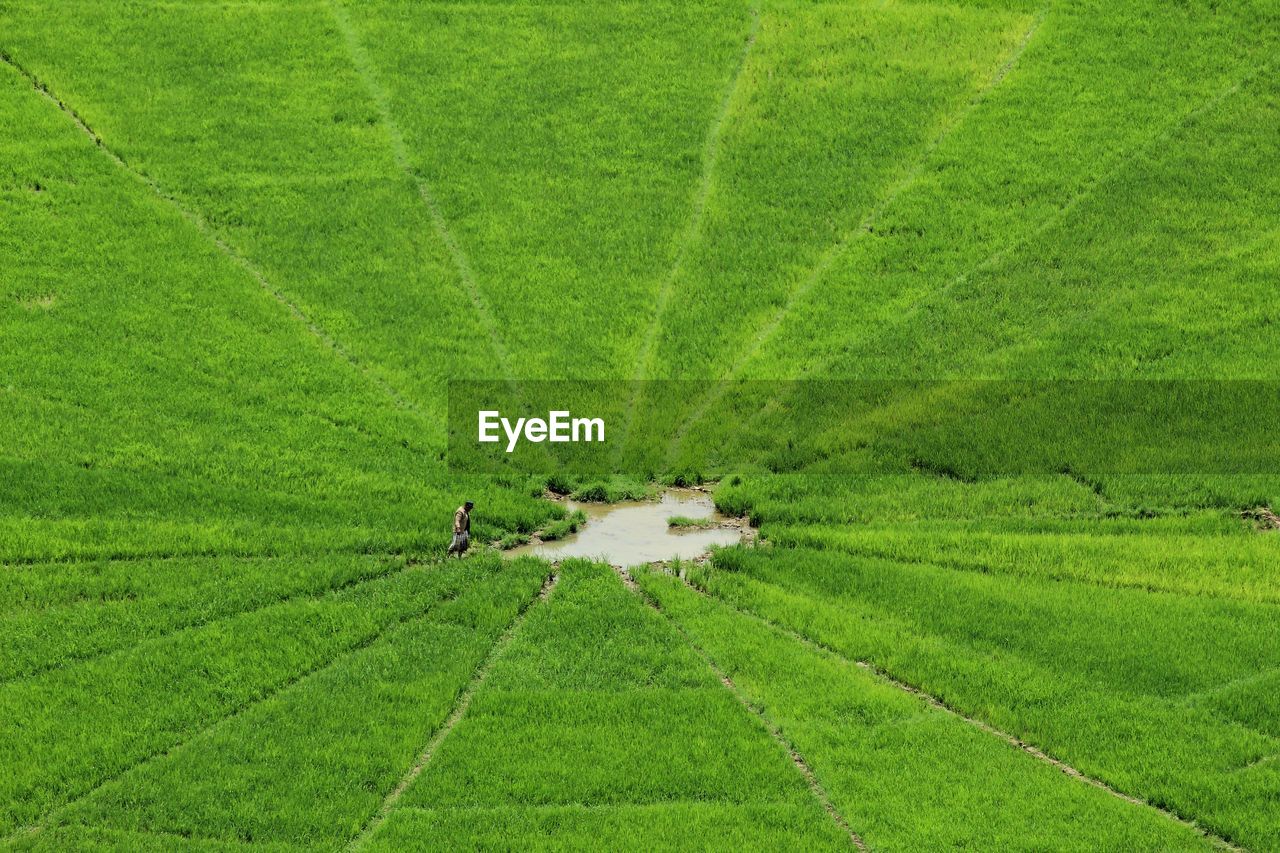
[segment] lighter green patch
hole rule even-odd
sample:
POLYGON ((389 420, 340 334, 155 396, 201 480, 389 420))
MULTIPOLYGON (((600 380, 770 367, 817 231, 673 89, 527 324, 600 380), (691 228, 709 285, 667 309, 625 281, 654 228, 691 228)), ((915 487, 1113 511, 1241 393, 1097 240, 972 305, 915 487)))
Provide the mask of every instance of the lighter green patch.
POLYGON ((50 292, 39 295, 31 296, 22 296, 14 297, 19 306, 29 311, 49 311, 53 309, 58 302, 58 297, 56 293, 50 292))

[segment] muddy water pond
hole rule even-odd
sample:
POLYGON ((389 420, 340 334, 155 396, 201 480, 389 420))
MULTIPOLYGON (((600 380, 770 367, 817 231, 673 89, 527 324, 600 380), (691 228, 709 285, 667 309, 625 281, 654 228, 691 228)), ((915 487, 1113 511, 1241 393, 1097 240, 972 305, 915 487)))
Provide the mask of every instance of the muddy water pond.
POLYGON ((710 497, 700 491, 670 488, 655 501, 629 502, 610 504, 567 502, 570 511, 581 508, 588 520, 576 533, 556 541, 528 544, 506 552, 508 556, 532 555, 555 561, 571 557, 587 557, 626 567, 644 563, 674 559, 693 559, 706 553, 712 545, 730 545, 742 540, 742 529, 735 526, 678 529, 668 528, 668 518, 674 516, 708 520, 717 524, 733 525, 734 521, 716 512, 710 497))

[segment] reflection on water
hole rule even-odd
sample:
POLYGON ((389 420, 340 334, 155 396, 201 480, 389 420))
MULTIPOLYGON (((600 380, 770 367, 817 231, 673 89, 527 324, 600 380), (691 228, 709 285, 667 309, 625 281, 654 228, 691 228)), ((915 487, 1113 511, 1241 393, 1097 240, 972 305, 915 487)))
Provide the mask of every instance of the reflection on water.
POLYGON ((690 559, 703 555, 713 545, 731 545, 741 540, 741 530, 733 528, 672 530, 666 522, 672 516, 722 521, 727 519, 716 512, 710 499, 705 493, 682 489, 672 489, 663 493, 658 501, 630 502, 607 504, 568 502, 569 511, 580 509, 587 515, 587 522, 577 533, 557 541, 524 545, 506 552, 509 556, 532 555, 554 560, 570 557, 585 557, 599 559, 614 565, 627 566, 675 558, 690 559))

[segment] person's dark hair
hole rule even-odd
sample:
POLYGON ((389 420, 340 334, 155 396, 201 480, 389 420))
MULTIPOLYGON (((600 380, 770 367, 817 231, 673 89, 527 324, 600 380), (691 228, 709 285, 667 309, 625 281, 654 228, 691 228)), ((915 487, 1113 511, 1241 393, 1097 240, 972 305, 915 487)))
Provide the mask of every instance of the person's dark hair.
POLYGON ((474 502, 470 500, 466 500, 463 505, 467 508, 470 508, 474 506, 474 502))

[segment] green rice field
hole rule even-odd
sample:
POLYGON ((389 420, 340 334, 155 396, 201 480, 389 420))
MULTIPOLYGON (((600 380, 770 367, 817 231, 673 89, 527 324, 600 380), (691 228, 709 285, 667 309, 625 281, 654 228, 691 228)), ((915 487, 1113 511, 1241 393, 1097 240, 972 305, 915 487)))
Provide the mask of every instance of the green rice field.
MULTIPOLYGON (((0 848, 19 850, 1186 850, 1280 851, 1280 465, 1276 455, 1280 310, 1280 8, 1274 0, 611 0, 0 0, 0 848), (487 471, 456 464, 450 394, 485 381, 535 403, 548 382, 606 413, 617 466, 584 474, 553 453, 487 471), (530 539, 559 540, 594 522, 566 502, 641 500, 668 486, 699 486, 749 535, 700 559, 628 566, 499 554, 530 539), (1190 400, 1241 387, 1222 445, 1201 447, 1188 421, 1153 416, 1124 452, 1094 445, 1076 388, 1168 388, 1190 400), (450 518, 463 499, 475 500, 470 553, 448 560, 450 518), (813 388, 864 394, 848 418, 813 388), (1050 425, 1077 439, 1068 450, 1043 446, 1050 425)), ((674 516, 679 530, 720 523, 674 516)))

